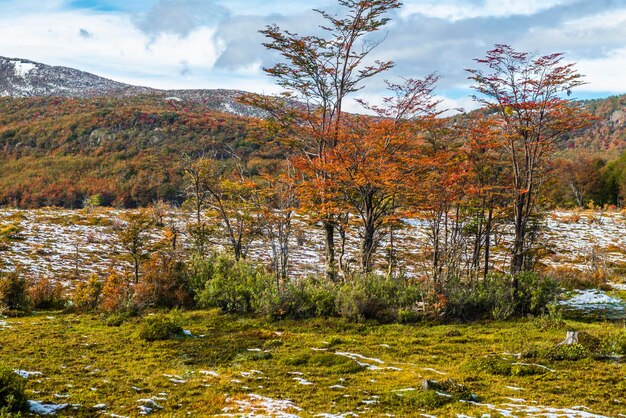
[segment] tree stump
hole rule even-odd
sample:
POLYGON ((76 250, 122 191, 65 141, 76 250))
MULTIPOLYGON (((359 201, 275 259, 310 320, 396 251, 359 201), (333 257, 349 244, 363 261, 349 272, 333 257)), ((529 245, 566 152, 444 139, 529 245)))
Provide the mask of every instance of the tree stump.
POLYGON ((578 336, 578 332, 574 331, 568 331, 565 340, 564 340, 558 344, 557 345, 557 346, 570 345, 577 344, 579 343, 578 336))

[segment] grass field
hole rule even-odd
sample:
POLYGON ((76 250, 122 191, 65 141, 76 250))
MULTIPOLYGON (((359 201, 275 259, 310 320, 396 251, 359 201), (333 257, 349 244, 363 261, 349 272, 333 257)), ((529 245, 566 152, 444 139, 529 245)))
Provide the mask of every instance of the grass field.
POLYGON ((586 358, 574 361, 517 358, 515 354, 536 349, 552 347, 564 338, 567 330, 574 329, 602 339, 624 332, 624 324, 566 322, 542 319, 450 325, 385 325, 348 323, 338 319, 271 322, 254 318, 224 315, 216 311, 191 311, 177 314, 182 327, 193 335, 164 341, 146 342, 139 338, 142 318, 131 319, 118 326, 108 326, 100 316, 44 312, 32 316, 0 319, 0 363, 23 372, 39 372, 28 376, 27 393, 29 399, 46 403, 70 404, 57 413, 61 416, 137 416, 151 411, 151 416, 322 416, 329 417, 368 416, 436 416, 440 417, 525 416, 626 416, 626 370, 620 359, 586 358), (426 378, 432 381, 424 388, 426 378))

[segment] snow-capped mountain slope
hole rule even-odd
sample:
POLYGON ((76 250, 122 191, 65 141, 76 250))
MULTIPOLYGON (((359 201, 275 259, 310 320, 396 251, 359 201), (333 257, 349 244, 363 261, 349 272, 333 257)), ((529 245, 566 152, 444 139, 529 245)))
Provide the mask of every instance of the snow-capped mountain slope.
POLYGON ((19 58, 10 58, 0 57, 0 97, 12 97, 16 98, 33 97, 45 97, 86 98, 109 96, 117 97, 143 95, 151 95, 162 96, 164 100, 187 101, 206 105, 209 109, 237 115, 259 117, 264 115, 262 111, 239 103, 237 98, 243 91, 219 89, 213 90, 164 90, 135 86, 110 80, 99 76, 68 67, 52 66, 19 58))
POLYGON ((65 67, 51 66, 19 58, 10 58, 0 57, 0 96, 20 97, 47 96, 74 97, 86 97, 148 93, 151 89, 135 87, 74 69, 65 67))

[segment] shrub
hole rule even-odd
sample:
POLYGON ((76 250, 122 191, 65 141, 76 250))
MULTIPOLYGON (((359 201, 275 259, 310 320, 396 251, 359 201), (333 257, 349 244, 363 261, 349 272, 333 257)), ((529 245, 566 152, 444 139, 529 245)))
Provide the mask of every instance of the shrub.
POLYGON ((27 380, 19 376, 13 371, 0 365, 0 412, 18 412, 26 409, 27 401, 24 389, 27 380))
POLYGON ((148 306, 169 308, 182 307, 190 307, 193 303, 193 293, 189 285, 186 269, 184 263, 176 260, 174 255, 159 252, 152 255, 148 263, 145 267, 144 273, 134 291, 134 302, 137 306, 142 307, 148 306))
POLYGON ((263 297, 271 293, 275 285, 272 275, 267 273, 264 269, 259 268, 243 260, 237 261, 231 256, 223 254, 216 254, 202 260, 196 260, 194 268, 195 272, 192 282, 199 286, 200 290, 197 299, 200 304, 207 307, 217 307, 226 312, 250 313, 258 311, 262 304, 263 297))
POLYGON ((87 311, 96 309, 99 304, 100 297, 103 285, 97 275, 91 274, 87 281, 78 283, 72 297, 72 301, 75 308, 82 311, 87 311))
POLYGON ((512 362, 500 356, 488 356, 469 361, 464 366, 464 368, 469 371, 486 373, 494 375, 509 376, 511 375, 512 367, 512 362))
POLYGON ((626 355, 626 331, 622 330, 621 332, 608 336, 603 342, 602 348, 604 352, 610 355, 626 355))
POLYGON ((556 280, 531 272, 524 272, 517 275, 518 285, 518 289, 516 293, 516 313, 522 315, 531 314, 536 315, 546 313, 548 304, 556 299, 559 293, 559 286, 556 280))
POLYGON ((344 318, 355 321, 360 321, 370 319, 374 319, 383 322, 389 322, 396 319, 398 306, 404 292, 403 280, 399 279, 392 279, 373 274, 356 275, 348 282, 339 288, 337 296, 337 311, 344 318))
POLYGON ((422 385, 422 390, 406 391, 402 393, 394 392, 388 395, 383 398, 383 403, 393 405, 408 405, 427 410, 431 410, 439 408, 451 402, 466 401, 478 401, 478 397, 470 392, 467 388, 451 379, 443 381, 425 380, 422 385))
POLYGON ((538 356, 547 360, 560 361, 576 361, 581 359, 590 357, 592 354, 590 350, 581 344, 566 344, 568 345, 563 345, 552 347, 546 350, 541 351, 538 356))
POLYGON ((546 374, 547 369, 538 365, 530 364, 517 363, 501 356, 487 356, 473 360, 472 360, 464 364, 463 368, 468 371, 503 376, 525 376, 546 374))
POLYGON ((62 309, 65 305, 65 300, 63 294, 63 286, 59 283, 55 283, 47 278, 42 278, 28 288, 28 293, 33 309, 62 309))
POLYGON ((0 272, 0 309, 4 309, 21 312, 26 311, 30 308, 30 302, 28 298, 26 280, 20 275, 18 271, 7 273, 0 272))
POLYGON ((183 331, 178 319, 171 315, 167 316, 161 315, 156 315, 145 318, 143 325, 140 332, 139 337, 144 340, 149 341, 164 340, 183 335, 183 331))
POLYGON ((133 311, 135 307, 132 302, 133 290, 129 279, 125 276, 112 272, 107 278, 103 285, 99 300, 99 309, 104 312, 109 313, 123 311, 133 311))
POLYGON ((287 283, 280 292, 276 292, 274 287, 267 289, 262 300, 262 311, 270 316, 274 318, 285 318, 298 319, 316 317, 328 317, 336 315, 336 286, 332 283, 320 278, 313 277, 287 283))
POLYGON ((493 319, 502 320, 517 315, 525 315, 529 314, 538 315, 546 312, 550 302, 556 299, 559 289, 557 282, 551 278, 543 277, 535 273, 525 272, 516 276, 518 286, 516 291, 513 286, 514 278, 509 275, 497 274, 489 275, 486 279, 469 282, 463 282, 459 280, 447 282, 446 291, 448 299, 444 314, 446 317, 459 318, 469 320, 489 317, 493 319))
POLYGON ((131 318, 129 312, 115 312, 108 315, 104 316, 103 320, 105 325, 111 327, 118 327, 131 318))

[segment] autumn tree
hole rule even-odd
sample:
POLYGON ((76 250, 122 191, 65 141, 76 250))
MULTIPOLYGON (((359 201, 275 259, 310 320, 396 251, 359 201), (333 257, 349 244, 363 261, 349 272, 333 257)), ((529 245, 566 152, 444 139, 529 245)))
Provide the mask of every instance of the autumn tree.
POLYGON ((448 277, 458 277, 462 253, 465 243, 460 233, 461 219, 460 202, 465 192, 467 170, 465 160, 460 150, 462 140, 455 129, 451 127, 442 119, 436 119, 423 133, 423 140, 416 163, 417 167, 405 193, 405 197, 412 210, 412 217, 424 220, 429 245, 423 249, 428 273, 433 283, 433 289, 436 294, 443 294, 448 277))
POLYGON ((125 213, 121 222, 115 226, 115 231, 117 238, 119 244, 131 261, 133 266, 134 279, 135 283, 139 283, 140 263, 148 257, 149 235, 149 231, 152 226, 152 222, 149 215, 146 211, 142 210, 137 212, 131 212, 125 213))
POLYGON ((467 70, 478 94, 474 96, 475 100, 485 105, 488 111, 494 112, 502 121, 501 134, 505 141, 512 172, 514 235, 510 273, 517 274, 527 268, 526 261, 533 242, 529 240, 530 224, 537 208, 537 200, 545 171, 546 164, 553 152, 555 144, 561 139, 563 134, 583 126, 585 119, 580 110, 562 96, 570 94, 572 89, 583 84, 582 77, 571 64, 563 64, 563 54, 559 53, 541 56, 524 52, 519 52, 506 45, 496 45, 495 49, 487 52, 486 57, 476 60, 481 68, 467 70))
POLYGON ((375 252, 386 234, 388 224, 394 220, 395 203, 404 185, 416 168, 416 159, 421 139, 421 130, 426 129, 438 114, 436 101, 432 94, 435 82, 439 79, 435 74, 422 79, 408 79, 402 84, 387 83, 392 95, 384 100, 381 106, 370 105, 364 102, 365 107, 376 113, 378 117, 358 116, 348 116, 342 127, 337 146, 330 151, 327 161, 328 167, 324 170, 330 173, 333 180, 333 186, 343 194, 343 200, 349 208, 349 212, 356 214, 361 242, 360 266, 363 272, 372 271, 375 252))
POLYGON ((509 203, 509 172, 506 155, 506 143, 500 134, 498 119, 481 113, 467 115, 460 124, 459 131, 463 139, 463 144, 460 150, 467 172, 464 189, 464 204, 469 212, 469 218, 467 224, 472 228, 465 228, 473 234, 471 254, 467 270, 469 277, 476 277, 480 274, 485 279, 490 271, 491 246, 497 225, 500 221, 497 211, 509 203))
POLYGON ((256 182, 257 186, 253 192, 255 210, 258 214, 261 233, 270 245, 272 256, 272 267, 275 273, 278 290, 288 277, 290 252, 290 242, 294 229, 294 215, 298 202, 296 191, 297 186, 293 167, 286 161, 284 168, 277 174, 264 173, 256 182))
MULTIPOLYGON (((321 27, 321 35, 303 35, 281 30, 277 25, 269 26, 260 32, 269 40, 263 46, 279 53, 285 61, 265 70, 286 92, 282 97, 245 96, 242 100, 266 110, 279 127, 289 133, 299 154, 312 163, 316 160, 327 160, 329 150, 337 145, 344 116, 344 106, 347 98, 362 88, 364 81, 392 67, 392 61, 376 61, 371 63, 367 61, 368 55, 380 44, 381 40, 372 40, 370 35, 384 27, 390 21, 385 15, 402 4, 397 0, 337 0, 343 15, 334 15, 325 11, 317 10, 325 22, 321 27)), ((330 200, 336 195, 332 190, 327 193, 322 188, 315 201, 319 208, 315 212, 323 227, 326 245, 325 257, 327 278, 334 280, 336 276, 335 245, 334 240, 337 215, 330 200)), ((313 169, 311 177, 321 188, 332 187, 328 172, 313 169)))
POLYGON ((591 203, 599 205, 609 203, 609 199, 607 193, 608 186, 603 172, 607 165, 607 161, 599 155, 595 155, 587 150, 574 150, 567 155, 554 161, 555 171, 560 174, 554 180, 554 193, 560 193, 562 196, 554 196, 560 199, 555 203, 566 204, 573 202, 577 207, 582 208, 591 203))
POLYGON ((208 201, 211 196, 210 190, 216 188, 215 183, 219 181, 221 173, 216 171, 215 159, 211 156, 204 156, 194 159, 189 156, 184 156, 182 162, 182 166, 184 173, 185 185, 184 187, 185 199, 184 205, 191 208, 194 217, 193 221, 187 223, 187 232, 191 238, 195 252, 201 255, 205 254, 207 245, 212 229, 205 218, 204 214, 208 207, 208 201))

